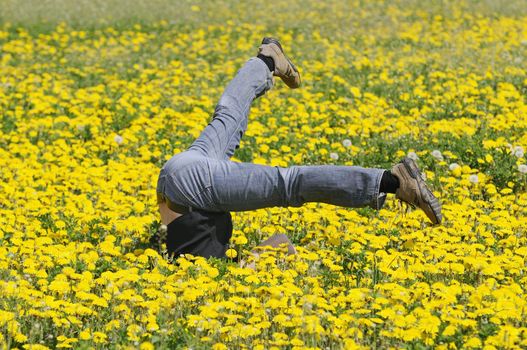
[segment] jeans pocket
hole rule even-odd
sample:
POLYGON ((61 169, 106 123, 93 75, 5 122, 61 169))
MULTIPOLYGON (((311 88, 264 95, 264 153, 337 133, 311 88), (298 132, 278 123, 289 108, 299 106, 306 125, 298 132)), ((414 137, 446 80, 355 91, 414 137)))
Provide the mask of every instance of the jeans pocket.
POLYGON ((189 157, 178 163, 174 163, 167 173, 167 183, 166 188, 169 196, 177 203, 181 205, 190 206, 204 209, 210 205, 210 195, 207 196, 207 192, 211 186, 210 175, 210 171, 206 159, 200 158, 195 158, 191 159, 189 157))

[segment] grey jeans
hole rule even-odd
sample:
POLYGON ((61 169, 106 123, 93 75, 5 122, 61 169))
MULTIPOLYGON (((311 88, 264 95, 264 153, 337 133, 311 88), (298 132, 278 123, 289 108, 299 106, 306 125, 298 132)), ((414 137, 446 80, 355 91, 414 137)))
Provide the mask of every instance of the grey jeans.
POLYGON ((300 206, 307 202, 320 202, 349 207, 360 207, 369 206, 378 210, 382 207, 386 195, 379 192, 380 182, 384 169, 329 165, 277 167, 230 161, 247 127, 249 111, 252 101, 266 92, 273 84, 273 76, 263 61, 257 58, 251 58, 237 73, 225 90, 215 110, 213 118, 201 134, 187 150, 174 156, 165 163, 160 173, 157 186, 157 192, 162 193, 171 201, 179 205, 211 211, 240 211, 279 206, 300 206))

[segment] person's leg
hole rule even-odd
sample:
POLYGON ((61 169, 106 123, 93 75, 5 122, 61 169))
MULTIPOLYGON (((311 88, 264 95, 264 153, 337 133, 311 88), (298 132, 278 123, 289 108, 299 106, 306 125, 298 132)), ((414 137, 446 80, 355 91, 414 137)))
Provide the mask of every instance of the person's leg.
POLYGON ((238 72, 225 90, 216 108, 213 119, 188 150, 172 157, 164 166, 160 173, 157 190, 175 204, 204 209, 210 208, 213 202, 211 197, 212 177, 211 163, 218 161, 227 161, 234 153, 247 127, 249 110, 253 100, 262 95, 273 86, 273 76, 280 77, 290 88, 296 88, 300 86, 300 76, 298 71, 285 55, 280 44, 276 39, 264 38, 260 47, 258 57, 251 58, 238 72))
POLYGON ((228 84, 215 109, 213 119, 190 147, 189 150, 198 152, 204 156, 219 159, 228 159, 233 156, 235 149, 239 147, 240 140, 247 128, 248 120, 248 116, 251 104, 254 99, 262 95, 273 86, 272 73, 262 59, 254 57, 249 60, 237 73, 233 80, 228 84))
POLYGON ((294 166, 287 168, 266 166, 248 163, 240 163, 206 158, 203 176, 209 180, 209 186, 196 197, 188 205, 214 211, 243 211, 278 206, 300 206, 308 202, 321 202, 346 207, 360 207, 369 206, 375 209, 381 209, 387 195, 382 191, 395 192, 396 198, 422 209, 434 224, 442 223, 441 204, 425 183, 415 162, 407 157, 393 167, 391 173, 383 169, 348 166, 323 165, 311 166, 294 166))
POLYGON ((175 155, 165 163, 161 171, 158 182, 158 193, 162 193, 171 201, 179 205, 197 208, 206 209, 208 201, 204 201, 205 192, 211 185, 210 181, 209 160, 228 160, 234 153, 247 127, 249 110, 253 100, 262 95, 273 86, 272 74, 268 67, 261 59, 254 57, 246 62, 226 88, 217 106, 212 120, 190 147, 187 151, 175 155))
MULTIPOLYGON (((381 190, 381 182, 387 171, 383 169, 328 165, 280 167, 267 166, 248 163, 239 163, 228 160, 220 160, 204 157, 200 157, 194 161, 190 161, 177 172, 171 175, 171 181, 165 182, 165 193, 176 193, 178 204, 211 211, 242 211, 279 206, 283 207, 292 206, 296 207, 308 202, 321 202, 346 207, 360 207, 369 206, 377 210, 383 206, 386 196, 381 190), (196 194, 187 190, 196 186, 201 190, 196 194), (199 178, 199 183, 194 182, 199 178)), ((397 177, 397 182, 401 184, 396 190, 396 198, 423 209, 434 224, 442 222, 441 206, 422 178, 416 163, 406 157, 402 162, 394 166, 390 175, 397 177)), ((382 188, 392 187, 386 185, 382 188)))
MULTIPOLYGON (((307 202, 321 202, 348 207, 370 206, 378 209, 382 207, 386 195, 380 192, 380 184, 385 170, 343 166, 295 166, 288 168, 282 168, 243 163, 235 163, 228 160, 238 146, 241 138, 247 127, 247 118, 252 101, 272 86, 272 73, 261 58, 252 58, 242 68, 226 89, 219 102, 213 119, 188 151, 174 157, 166 164, 161 174, 165 179, 158 186, 169 199, 177 204, 210 211, 242 211, 277 206, 299 206, 307 202)), ((414 164, 401 164, 398 180, 403 180, 403 190, 398 189, 398 198, 425 209, 433 222, 441 222, 438 201, 428 189, 418 174, 418 167, 414 164)), ((285 56, 280 46, 276 43, 263 44, 259 53, 272 57, 276 65, 274 75, 280 76, 292 89, 300 85, 299 73, 285 56)))
MULTIPOLYGON (((206 191, 205 195, 209 204, 208 209, 216 211, 243 211, 278 206, 284 207, 291 206, 300 206, 308 202, 320 202, 347 207, 360 207, 369 206, 379 210, 385 201, 385 194, 379 191, 381 179, 385 170, 352 166, 321 165, 315 166, 294 166, 287 168, 266 166, 247 163, 240 163, 228 161, 208 161, 208 167, 211 176, 210 191, 206 191)), ((200 204, 201 200, 192 204, 200 204)))

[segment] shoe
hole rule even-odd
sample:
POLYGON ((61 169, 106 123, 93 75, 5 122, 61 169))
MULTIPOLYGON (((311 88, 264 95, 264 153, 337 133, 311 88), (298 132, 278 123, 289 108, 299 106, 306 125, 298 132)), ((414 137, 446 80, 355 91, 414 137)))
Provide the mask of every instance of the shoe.
POLYGON ((441 206, 437 198, 436 198, 428 187, 423 179, 415 161, 410 158, 404 158, 401 162, 397 164, 392 168, 391 173, 399 179, 400 185, 396 192, 396 198, 409 204, 418 207, 422 209, 433 224, 440 224, 442 220, 441 206))
POLYGON ((272 58, 274 62, 275 66, 273 75, 281 78, 288 87, 293 89, 299 87, 301 82, 299 73, 297 69, 294 65, 285 55, 281 45, 277 39, 267 37, 262 40, 262 44, 258 50, 258 54, 272 58))

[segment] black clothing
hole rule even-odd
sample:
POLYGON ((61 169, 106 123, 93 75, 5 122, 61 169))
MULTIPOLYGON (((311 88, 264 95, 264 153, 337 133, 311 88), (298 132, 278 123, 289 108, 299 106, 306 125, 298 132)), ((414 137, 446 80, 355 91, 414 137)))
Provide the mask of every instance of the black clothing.
POLYGON ((397 188, 400 186, 399 179, 395 176, 388 170, 386 170, 383 174, 381 179, 380 188, 379 192, 390 193, 396 193, 397 188))
POLYGON ((271 72, 274 72, 275 68, 275 64, 273 59, 271 57, 265 56, 261 54, 258 54, 257 57, 263 61, 267 66, 271 72))
POLYGON ((230 212, 213 212, 194 209, 193 210, 177 218, 167 225, 166 239, 165 241, 168 254, 172 255, 176 258, 182 254, 191 254, 195 256, 226 258, 225 252, 227 251, 229 241, 232 235, 232 218, 230 212))

